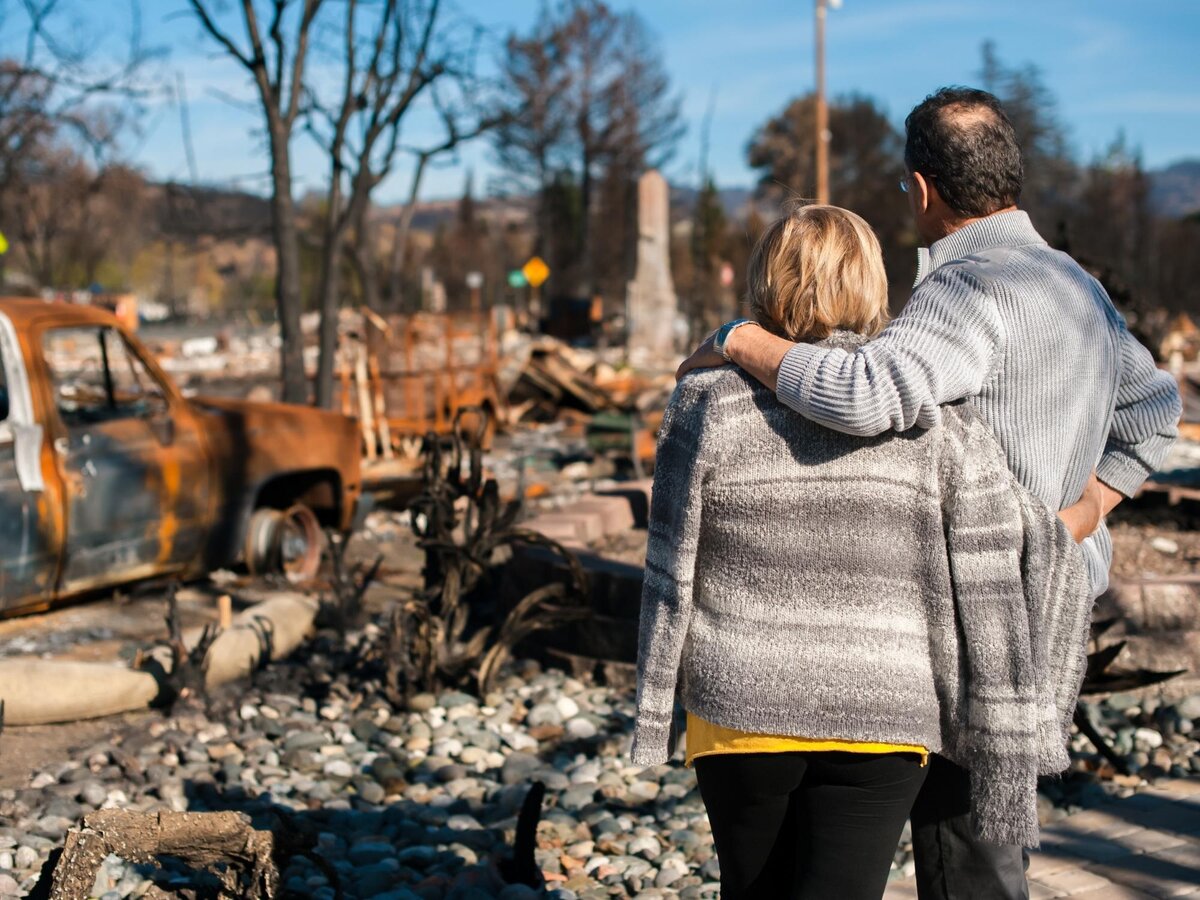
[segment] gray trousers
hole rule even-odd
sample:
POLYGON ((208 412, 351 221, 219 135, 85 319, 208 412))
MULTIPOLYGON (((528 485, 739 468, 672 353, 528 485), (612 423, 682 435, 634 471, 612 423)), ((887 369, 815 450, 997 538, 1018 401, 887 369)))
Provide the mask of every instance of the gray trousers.
POLYGON ((1029 900, 1029 891, 1025 874, 1029 855, 1020 847, 987 843, 973 836, 971 827, 969 803, 969 775, 965 770, 931 753, 928 774, 910 814, 919 900, 1029 900))

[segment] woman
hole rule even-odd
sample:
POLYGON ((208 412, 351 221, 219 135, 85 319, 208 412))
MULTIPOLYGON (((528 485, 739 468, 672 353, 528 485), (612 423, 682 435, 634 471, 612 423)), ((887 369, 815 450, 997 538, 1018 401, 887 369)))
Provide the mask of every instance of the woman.
MULTIPOLYGON (((827 430, 784 408, 770 391, 733 367, 689 374, 675 390, 660 433, 642 606, 634 763, 649 765, 667 761, 677 686, 688 714, 687 748, 711 822, 726 897, 879 898, 905 818, 923 780, 928 752, 940 752, 971 771, 975 819, 984 838, 1035 846, 1037 772, 1065 768, 1064 736, 1073 704, 1064 696, 1081 678, 1088 606, 1081 558, 1055 516, 1020 491, 987 427, 963 405, 950 407, 938 428, 864 439, 827 430)), ((769 226, 752 253, 748 281, 749 308, 759 324, 791 340, 858 347, 886 323, 886 283, 878 241, 862 218, 834 206, 805 206, 769 226)))

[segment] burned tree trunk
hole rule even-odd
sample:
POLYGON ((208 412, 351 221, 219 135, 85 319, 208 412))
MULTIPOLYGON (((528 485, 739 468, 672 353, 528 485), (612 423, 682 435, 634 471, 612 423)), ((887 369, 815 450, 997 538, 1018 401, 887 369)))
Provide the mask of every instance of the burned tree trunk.
POLYGON ((272 206, 272 228, 277 257, 277 273, 275 298, 281 338, 281 362, 282 398, 285 402, 306 403, 308 398, 308 386, 303 357, 303 338, 301 315, 303 309, 299 233, 295 203, 291 195, 291 177, 288 137, 278 125, 268 129, 271 136, 272 206))
POLYGON ((304 366, 301 315, 303 307, 298 216, 292 193, 293 185, 290 150, 295 120, 300 113, 310 33, 323 0, 302 0, 297 24, 290 30, 283 28, 284 14, 292 0, 275 0, 273 16, 268 27, 264 30, 255 4, 248 1, 242 4, 243 19, 250 46, 241 48, 221 27, 215 14, 220 5, 206 0, 190 0, 190 6, 208 35, 251 75, 257 90, 266 128, 272 184, 272 233, 277 256, 275 295, 281 338, 282 399, 287 402, 305 403, 309 392, 304 366))
POLYGON ((230 900, 270 900, 278 894, 279 875, 273 857, 275 841, 271 832, 255 830, 246 816, 235 812, 183 813, 166 812, 144 813, 112 809, 86 815, 81 829, 68 834, 61 857, 55 867, 47 895, 50 900, 83 900, 90 895, 100 866, 110 853, 128 862, 156 864, 159 856, 170 856, 211 874, 222 885, 218 897, 230 900))

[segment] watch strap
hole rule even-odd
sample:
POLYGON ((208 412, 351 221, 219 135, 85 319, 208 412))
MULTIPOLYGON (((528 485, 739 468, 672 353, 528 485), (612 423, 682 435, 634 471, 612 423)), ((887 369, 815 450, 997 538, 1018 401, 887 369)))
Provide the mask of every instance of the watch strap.
POLYGON ((753 320, 746 318, 741 318, 726 323, 719 328, 714 339, 714 349, 727 361, 731 361, 726 349, 727 343, 731 335, 741 326, 753 323, 753 320))

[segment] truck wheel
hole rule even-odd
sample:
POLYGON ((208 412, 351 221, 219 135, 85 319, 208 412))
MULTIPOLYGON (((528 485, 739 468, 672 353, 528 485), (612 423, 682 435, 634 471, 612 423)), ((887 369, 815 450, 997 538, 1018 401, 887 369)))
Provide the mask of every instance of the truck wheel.
POLYGON ((316 515, 307 505, 296 504, 282 514, 279 531, 279 554, 282 570, 290 582, 297 583, 312 580, 319 572, 324 546, 324 535, 316 515))
POLYGON ((261 508, 253 511, 248 524, 244 549, 244 557, 248 569, 252 575, 264 575, 279 569, 278 540, 281 511, 270 508, 261 508))
POLYGON ((248 526, 244 554, 248 570, 255 575, 282 573, 294 584, 313 579, 319 570, 324 542, 324 537, 318 519, 311 509, 302 504, 297 504, 287 510, 260 508, 253 513, 248 526))

